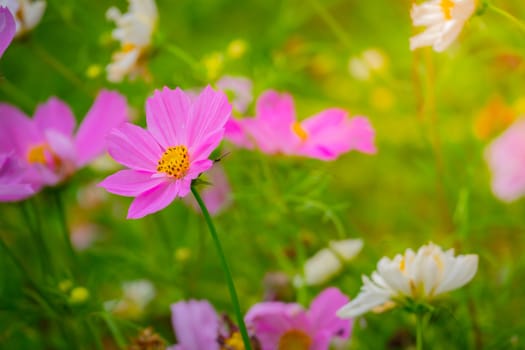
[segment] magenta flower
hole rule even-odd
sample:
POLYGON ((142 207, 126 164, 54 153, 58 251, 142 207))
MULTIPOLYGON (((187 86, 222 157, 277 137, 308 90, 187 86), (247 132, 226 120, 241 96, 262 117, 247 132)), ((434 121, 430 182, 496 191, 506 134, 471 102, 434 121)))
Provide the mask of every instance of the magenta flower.
POLYGON ((17 108, 8 104, 0 104, 0 153, 13 152, 15 156, 25 163, 27 168, 23 177, 23 182, 30 184, 35 191, 46 185, 55 185, 69 176, 105 151, 105 138, 110 130, 127 119, 127 107, 125 98, 116 92, 101 91, 76 133, 73 134, 76 122, 74 117, 69 107, 57 98, 51 98, 45 103, 38 106, 32 120, 17 108))
POLYGON ((15 158, 12 154, 2 153, 0 156, 0 202, 9 202, 21 200, 29 197, 34 194, 34 191, 30 184, 22 182, 26 171, 19 159, 15 158))
POLYGON ((296 121, 293 99, 288 93, 280 94, 275 91, 271 90, 266 92, 258 99, 256 109, 256 117, 239 120, 231 119, 228 123, 228 132, 226 136, 229 140, 241 147, 250 148, 254 146, 269 154, 281 153, 287 155, 305 156, 325 160, 333 160, 344 153, 353 150, 371 154, 376 152, 374 141, 374 131, 368 120, 363 117, 356 117, 349 119, 346 111, 335 108, 325 110, 300 122, 296 121))
POLYGON ((336 338, 348 339, 350 335, 352 326, 351 321, 339 319, 335 314, 337 310, 348 302, 348 298, 335 287, 324 289, 313 301, 309 310, 304 310, 300 305, 293 303, 271 302, 265 302, 254 305, 248 312, 245 318, 247 326, 259 341, 263 350, 283 350, 290 349, 313 350, 329 350, 330 342, 336 338))
MULTIPOLYGON (((207 209, 211 215, 216 215, 229 206, 232 202, 231 188, 223 168, 219 164, 215 164, 207 173, 205 180, 210 185, 206 185, 200 193, 201 196, 207 209)), ((198 204, 193 197, 186 197, 185 199, 192 208, 198 212, 201 212, 198 204)))
POLYGON ((525 194, 525 118, 522 118, 513 124, 487 147, 485 154, 488 164, 492 173, 492 189, 495 195, 503 201, 510 202, 516 200, 525 194))
POLYGON ((220 322, 219 318, 212 305, 206 301, 201 301, 191 300, 187 302, 182 301, 171 305, 172 315, 172 324, 177 338, 178 344, 168 348, 168 350, 219 350, 219 346, 218 339, 220 322))
POLYGON ((232 108, 223 92, 215 92, 209 85, 193 100, 179 88, 173 90, 165 88, 161 91, 157 90, 146 102, 147 131, 132 124, 126 124, 112 132, 108 139, 108 151, 116 161, 130 168, 116 173, 105 179, 100 185, 110 192, 125 196, 135 197, 128 211, 128 218, 139 218, 165 208, 177 197, 184 197, 189 193, 192 180, 211 167, 213 163, 208 157, 221 141, 224 133, 224 126, 230 115, 232 108))
POLYGON ((0 6, 0 57, 1 57, 11 42, 15 35, 16 31, 16 24, 15 20, 13 16, 7 7, 0 6))

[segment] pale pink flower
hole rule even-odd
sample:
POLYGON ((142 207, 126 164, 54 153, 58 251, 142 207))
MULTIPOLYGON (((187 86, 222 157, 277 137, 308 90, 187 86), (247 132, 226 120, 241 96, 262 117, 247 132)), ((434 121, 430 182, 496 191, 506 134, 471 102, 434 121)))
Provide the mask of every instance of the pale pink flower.
POLYGON ((502 201, 511 202, 525 195, 525 118, 521 118, 514 123, 488 146, 485 152, 485 156, 492 174, 492 189, 495 195, 502 201))
POLYGON ((172 317, 172 325, 178 341, 178 344, 168 348, 170 350, 219 350, 219 344, 217 340, 219 334, 220 320, 212 305, 206 301, 201 301, 191 300, 187 302, 182 301, 171 305, 172 317))
POLYGON ((7 202, 18 201, 29 197, 34 194, 34 190, 30 184, 24 182, 25 169, 24 169, 21 161, 15 157, 14 157, 12 153, 2 153, 0 156, 0 202, 7 202))
POLYGON ((233 110, 241 114, 245 113, 253 99, 252 91, 253 87, 252 81, 248 78, 237 76, 231 76, 225 75, 218 80, 216 84, 217 88, 227 93, 232 93, 232 102, 233 110))
POLYGON ((155 91, 154 95, 147 100, 146 107, 147 131, 132 124, 126 124, 111 133, 108 139, 108 151, 116 161, 130 168, 118 172, 105 179, 100 185, 110 192, 125 196, 136 197, 128 210, 128 218, 139 218, 163 209, 178 197, 185 197, 190 191, 191 182, 212 166, 213 161, 208 158, 210 154, 221 142, 224 131, 224 126, 231 113, 231 106, 223 93, 214 91, 211 87, 206 87, 194 101, 179 88, 172 90, 167 88, 155 91))
POLYGON ((414 50, 421 47, 430 46, 437 52, 441 52, 448 48, 453 41, 457 38, 467 20, 473 15, 476 8, 476 0, 432 0, 419 4, 413 4, 411 12, 412 21, 415 26, 427 26, 426 30, 419 34, 410 38, 410 49, 414 50))
POLYGON ((348 114, 345 110, 334 108, 325 110, 300 122, 296 120, 294 105, 291 95, 285 93, 280 94, 270 89, 258 98, 256 109, 256 117, 229 121, 230 131, 227 136, 229 140, 241 147, 251 148, 255 146, 265 153, 270 154, 281 153, 287 155, 305 156, 325 160, 333 160, 344 153, 353 150, 371 154, 376 152, 374 141, 374 131, 368 120, 363 117, 348 118, 348 114))
MULTIPOLYGON (((233 199, 232 196, 232 191, 224 170, 219 164, 215 164, 206 174, 207 175, 204 180, 209 183, 204 185, 203 190, 199 192, 207 209, 211 215, 216 215, 226 208, 231 205, 233 199)), ((194 198, 190 196, 185 198, 186 201, 195 211, 200 212, 200 207, 194 198)))
POLYGON ((349 339, 352 327, 351 321, 339 319, 334 312, 348 302, 348 298, 341 293, 336 287, 324 289, 312 302, 309 310, 303 309, 299 304, 293 303, 271 302, 264 302, 254 305, 247 313, 245 319, 248 328, 261 344, 262 350, 279 350, 294 349, 317 350, 328 350, 332 340, 338 338, 349 339))
POLYGON ((0 152, 13 152, 14 156, 23 161, 26 169, 22 182, 31 184, 33 189, 37 190, 46 185, 54 185, 70 176, 78 169, 84 166, 105 151, 105 137, 111 129, 126 120, 126 99, 116 92, 102 91, 97 97, 94 103, 75 134, 73 132, 75 128, 76 121, 69 107, 63 102, 56 98, 51 98, 45 103, 38 106, 32 120, 16 107, 0 102, 0 152))
POLYGON ((13 16, 7 7, 0 6, 0 57, 1 57, 11 42, 15 35, 16 31, 16 24, 15 20, 13 16))

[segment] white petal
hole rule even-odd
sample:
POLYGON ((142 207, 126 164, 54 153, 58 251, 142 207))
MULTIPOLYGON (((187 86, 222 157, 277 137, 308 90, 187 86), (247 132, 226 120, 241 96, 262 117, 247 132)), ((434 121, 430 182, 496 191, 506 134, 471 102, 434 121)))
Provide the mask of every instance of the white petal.
POLYGON ((455 264, 451 266, 451 271, 446 275, 441 283, 435 291, 436 295, 450 291, 461 287, 468 283, 472 279, 476 273, 478 268, 478 256, 474 254, 468 255, 461 255, 455 258, 455 264))
POLYGON ((338 317, 343 318, 353 318, 360 315, 365 313, 370 310, 390 300, 390 294, 388 291, 382 290, 375 288, 365 288, 366 284, 356 298, 346 305, 339 309, 336 313, 338 317))

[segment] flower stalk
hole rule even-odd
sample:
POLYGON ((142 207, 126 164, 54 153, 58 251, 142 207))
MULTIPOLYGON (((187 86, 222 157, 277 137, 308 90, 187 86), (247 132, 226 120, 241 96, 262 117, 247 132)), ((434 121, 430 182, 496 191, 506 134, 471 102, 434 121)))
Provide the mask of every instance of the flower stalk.
POLYGON ((195 198, 202 212, 213 240, 223 268, 226 278, 237 321, 238 325, 243 341, 245 350, 252 350, 249 336, 241 312, 237 294, 231 273, 223 250, 218 236, 210 215, 201 197, 193 185, 191 187, 191 191, 195 198))

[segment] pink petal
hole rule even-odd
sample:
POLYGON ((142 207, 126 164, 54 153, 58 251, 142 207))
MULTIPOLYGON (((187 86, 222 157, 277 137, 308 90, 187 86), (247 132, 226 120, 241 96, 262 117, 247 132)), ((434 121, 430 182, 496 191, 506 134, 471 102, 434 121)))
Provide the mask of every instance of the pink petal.
POLYGON ((35 145, 44 142, 45 140, 43 133, 39 132, 32 121, 21 111, 16 107, 6 104, 0 104, 0 152, 9 152, 13 151, 21 158, 25 159, 27 151, 31 145, 35 145))
POLYGON ((50 147, 53 151, 60 159, 63 163, 66 161, 74 165, 77 157, 72 137, 70 135, 69 137, 57 131, 52 129, 48 129, 45 133, 46 138, 50 147))
POLYGON ((308 315, 312 322, 314 329, 326 331, 329 334, 330 338, 336 335, 346 339, 350 336, 351 326, 351 321, 339 319, 336 315, 336 311, 350 301, 349 298, 342 294, 339 289, 333 287, 326 289, 322 292, 312 301, 308 315))
POLYGON ((81 124, 76 134, 75 141, 75 147, 77 151, 78 158, 77 162, 79 166, 84 165, 103 153, 107 147, 107 136, 112 129, 121 125, 128 119, 126 98, 117 92, 102 90, 98 95, 94 103, 81 124))
POLYGON ((52 97, 45 103, 38 105, 34 115, 34 122, 36 127, 44 131, 47 130, 55 130, 67 136, 72 135, 76 122, 75 118, 69 106, 57 98, 56 97, 52 97))
POLYGON ((185 350, 218 350, 219 346, 217 340, 219 333, 219 318, 214 309, 207 301, 199 301, 191 300, 187 302, 179 302, 171 306, 172 314, 172 323, 178 342, 178 349, 185 350))
POLYGON ((190 122, 189 117, 191 105, 191 99, 182 90, 178 88, 174 90, 164 87, 161 91, 156 90, 153 96, 148 98, 146 105, 146 114, 148 130, 152 135, 164 149, 182 144, 187 146, 187 136, 190 122))
POLYGON ((335 159, 342 154, 354 149, 367 153, 372 153, 376 151, 373 143, 374 137, 374 131, 366 118, 359 117, 351 119, 348 119, 346 111, 334 108, 326 110, 303 121, 301 125, 307 133, 308 137, 304 143, 299 147, 298 153, 307 156, 324 160, 331 160, 335 159))
POLYGON ((257 100, 256 111, 257 118, 268 122, 275 125, 285 125, 288 127, 296 120, 294 103, 292 96, 286 93, 280 94, 276 91, 272 90, 268 90, 261 95, 257 100))
POLYGON ((127 170, 121 170, 103 180, 98 186, 105 188, 108 192, 124 196, 137 196, 157 186, 166 181, 166 179, 162 177, 152 177, 152 173, 125 169, 127 170))
POLYGON ((137 196, 130 206, 127 218, 130 219, 137 219, 161 210, 168 206, 176 198, 179 193, 180 189, 179 181, 164 181, 163 183, 137 196))
POLYGON ((236 145, 236 146, 251 149, 253 148, 253 143, 243 129, 241 125, 241 122, 231 117, 230 118, 225 125, 224 138, 236 145))
POLYGON ((16 31, 16 24, 15 20, 13 16, 7 7, 0 6, 0 57, 2 57, 5 51, 10 44, 15 35, 16 31))
POLYGON ((116 161, 132 169, 146 171, 151 173, 156 172, 157 164, 164 152, 149 132, 132 124, 126 123, 117 128, 113 129, 108 137, 108 152, 116 161))
POLYGON ((274 350, 278 348, 279 339, 287 330, 296 329, 308 332, 308 322, 305 311, 297 304, 277 302, 263 302, 254 305, 247 313, 245 317, 245 321, 247 326, 261 343, 262 350, 274 350))
POLYGON ((5 185, 0 183, 0 202, 13 202, 22 200, 30 197, 35 194, 35 190, 30 185, 26 184, 15 184, 5 185))
POLYGON ((213 149, 217 147, 221 140, 225 125, 231 115, 232 107, 224 93, 215 91, 208 85, 195 100, 192 107, 191 119, 188 124, 188 145, 190 154, 200 147, 204 143, 210 143, 206 148, 206 152, 200 154, 198 159, 207 158, 213 149))
POLYGON ((489 145, 485 152, 485 157, 492 173, 492 188, 495 195, 501 200, 508 202, 516 200, 525 195, 525 140, 523 136, 525 131, 525 119, 520 119, 512 125, 489 145))
POLYGON ((198 145, 193 147, 189 152, 190 159, 197 160, 208 159, 211 153, 218 145, 221 141, 224 133, 224 129, 219 129, 212 133, 208 134, 207 138, 202 140, 198 145))

